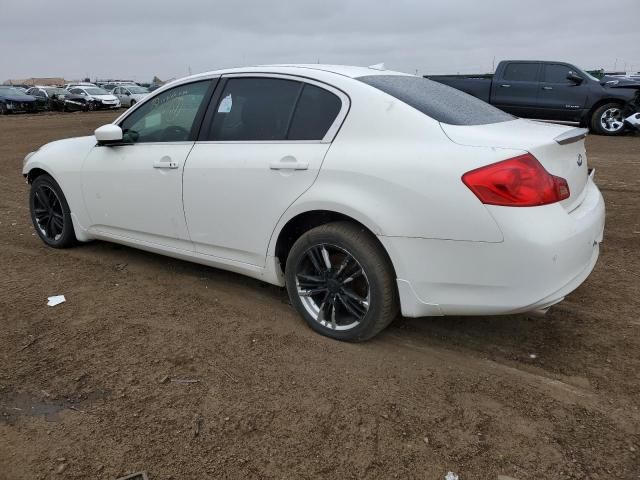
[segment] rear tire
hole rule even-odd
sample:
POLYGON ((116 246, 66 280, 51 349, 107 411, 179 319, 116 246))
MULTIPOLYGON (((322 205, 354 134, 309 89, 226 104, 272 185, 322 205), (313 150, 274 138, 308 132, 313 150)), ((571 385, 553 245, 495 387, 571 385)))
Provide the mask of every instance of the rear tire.
POLYGON ((68 248, 76 244, 76 239, 69 207, 65 197, 56 181, 46 173, 37 177, 32 183, 29 198, 30 212, 35 231, 44 243, 53 248, 68 248))
POLYGON ((7 109, 5 104, 1 103, 0 104, 0 115, 7 115, 8 113, 8 109, 7 109))
POLYGON ((399 305, 394 272, 386 253, 373 235, 362 227, 350 222, 341 221, 322 225, 306 232, 295 242, 287 258, 285 271, 287 291, 292 304, 312 329, 321 334, 338 340, 357 342, 370 339, 389 325, 398 314, 399 305))
POLYGON ((623 112, 623 106, 617 103, 607 103, 597 108, 593 113, 590 124, 592 131, 598 134, 608 136, 615 136, 623 134, 625 128, 623 112))

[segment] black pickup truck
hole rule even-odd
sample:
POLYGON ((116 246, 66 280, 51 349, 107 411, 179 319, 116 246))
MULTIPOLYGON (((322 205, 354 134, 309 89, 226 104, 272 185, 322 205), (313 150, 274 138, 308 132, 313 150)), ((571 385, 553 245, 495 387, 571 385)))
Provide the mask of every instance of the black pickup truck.
POLYGON ((424 76, 427 78, 463 91, 481 99, 507 112, 520 117, 571 122, 576 122, 602 135, 620 135, 625 129, 625 118, 640 110, 640 82, 612 77, 596 78, 571 64, 561 62, 541 61, 519 61, 511 60, 500 62, 494 75, 450 75, 424 76))

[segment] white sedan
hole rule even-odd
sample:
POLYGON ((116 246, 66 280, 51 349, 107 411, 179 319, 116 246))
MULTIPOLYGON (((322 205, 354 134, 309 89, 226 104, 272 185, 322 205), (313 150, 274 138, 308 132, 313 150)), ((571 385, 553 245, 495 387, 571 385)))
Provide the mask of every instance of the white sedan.
POLYGON ((132 106, 144 99, 149 93, 148 89, 141 87, 137 85, 121 85, 116 87, 112 90, 112 94, 117 97, 120 102, 121 106, 127 108, 132 106))
POLYGON ((31 186, 30 205, 34 229, 45 243, 58 249, 94 239, 111 241, 243 274, 287 288, 293 306, 314 330, 336 339, 358 341, 375 336, 397 316, 493 315, 546 310, 580 285, 594 268, 603 236, 604 202, 587 164, 584 141, 586 130, 518 119, 460 91, 415 76, 373 68, 312 65, 238 68, 196 75, 166 85, 90 136, 53 142, 26 156, 23 172, 31 186))

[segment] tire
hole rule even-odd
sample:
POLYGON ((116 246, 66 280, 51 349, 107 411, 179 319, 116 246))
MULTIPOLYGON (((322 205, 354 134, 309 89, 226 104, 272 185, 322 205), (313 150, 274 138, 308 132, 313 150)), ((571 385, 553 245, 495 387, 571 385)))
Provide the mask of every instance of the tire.
POLYGON ((131 101, 128 108, 132 108, 136 103, 136 101, 135 100, 131 100, 131 101))
POLYGON ((303 234, 294 244, 288 256, 285 269, 286 285, 291 303, 312 329, 325 336, 338 340, 356 342, 368 340, 388 326, 399 313, 399 304, 394 272, 386 253, 372 234, 354 223, 341 221, 316 227, 303 234))
POLYGON ((65 197, 57 182, 50 175, 44 174, 37 177, 32 183, 29 198, 30 212, 35 231, 44 243, 53 248, 68 248, 76 244, 76 239, 69 207, 65 197))
POLYGON ((5 104, 4 103, 0 103, 0 115, 7 115, 8 113, 8 109, 7 109, 5 104))
POLYGON ((591 130, 601 135, 610 136, 617 136, 623 134, 625 129, 623 110, 622 104, 614 103, 607 103, 597 108, 592 115, 590 124, 591 130))

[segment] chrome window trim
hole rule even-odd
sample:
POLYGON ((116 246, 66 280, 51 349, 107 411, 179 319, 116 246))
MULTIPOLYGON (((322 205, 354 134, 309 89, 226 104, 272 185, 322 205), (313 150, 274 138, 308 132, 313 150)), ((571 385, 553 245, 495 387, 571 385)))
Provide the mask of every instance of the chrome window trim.
POLYGON ((231 73, 222 75, 222 79, 233 78, 275 78, 295 81, 303 83, 307 83, 324 89, 336 95, 341 101, 341 109, 323 138, 320 140, 266 140, 224 141, 198 141, 197 144, 300 144, 330 144, 334 140, 346 117, 350 108, 350 98, 346 93, 331 85, 320 81, 299 75, 262 72, 244 72, 240 73, 231 73))

